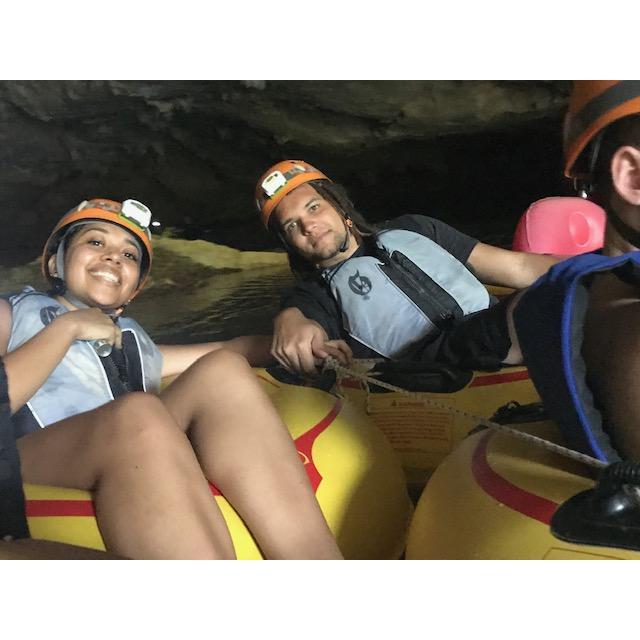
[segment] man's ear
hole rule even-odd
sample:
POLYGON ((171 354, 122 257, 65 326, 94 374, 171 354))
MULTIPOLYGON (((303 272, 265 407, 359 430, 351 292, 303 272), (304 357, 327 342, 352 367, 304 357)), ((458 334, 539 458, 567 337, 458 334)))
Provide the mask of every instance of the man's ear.
POLYGON ((56 265, 56 254, 54 254, 50 256, 50 257, 47 264, 47 267, 49 275, 53 277, 58 277, 56 265))
POLYGON ((640 205, 640 149, 627 145, 619 148, 614 154, 611 161, 611 175, 613 187, 620 197, 628 203, 632 205, 640 205))

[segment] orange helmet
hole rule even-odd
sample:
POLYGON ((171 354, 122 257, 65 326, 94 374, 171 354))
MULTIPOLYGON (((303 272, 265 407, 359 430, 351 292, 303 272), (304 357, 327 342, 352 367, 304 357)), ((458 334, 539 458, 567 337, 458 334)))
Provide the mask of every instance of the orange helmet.
POLYGON ((567 114, 564 121, 563 138, 565 161, 565 176, 572 178, 588 177, 588 173, 578 160, 584 160, 580 156, 587 146, 606 126, 619 119, 629 115, 640 114, 640 81, 613 81, 591 80, 589 81, 574 81, 573 89, 567 114))
POLYGON ((283 160, 270 167, 260 178, 257 183, 255 193, 256 203, 263 225, 268 226, 269 218, 273 210, 282 199, 286 195, 302 184, 315 180, 321 179, 331 181, 326 175, 311 165, 301 160, 283 160))
MULTIPOLYGON (((134 295, 138 293, 143 287, 150 271, 152 256, 151 234, 149 229, 151 222, 151 211, 143 204, 135 200, 128 199, 122 202, 99 198, 84 201, 65 214, 56 225, 45 244, 41 263, 43 275, 51 282, 52 277, 49 273, 48 262, 51 256, 57 253, 58 248, 66 233, 73 224, 95 220, 101 220, 121 226, 132 234, 139 243, 143 254, 141 259, 139 283, 134 295)), ((61 264, 57 270, 62 273, 61 264)))

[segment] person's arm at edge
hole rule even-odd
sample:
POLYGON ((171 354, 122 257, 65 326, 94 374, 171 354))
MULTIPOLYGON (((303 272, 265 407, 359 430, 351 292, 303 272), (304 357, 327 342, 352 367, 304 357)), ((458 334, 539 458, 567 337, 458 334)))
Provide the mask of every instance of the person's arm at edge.
POLYGON ((12 308, 6 300, 0 300, 0 355, 3 359, 9 388, 10 408, 12 414, 27 402, 43 384, 63 358, 76 338, 76 330, 73 323, 69 321, 69 313, 58 317, 52 322, 18 348, 8 353, 7 349, 12 327, 12 308))
POLYGON ((162 377, 174 376, 183 372, 197 360, 208 353, 222 349, 226 349, 243 355, 252 367, 263 367, 275 363, 271 353, 272 335, 249 335, 238 337, 225 341, 202 343, 187 345, 157 345, 163 357, 162 377))
POLYGON ((478 242, 471 252, 467 261, 474 271, 476 275, 483 283, 521 289, 528 287, 532 284, 552 266, 566 258, 566 256, 546 255, 513 251, 478 242))
POLYGON ((412 214, 398 219, 408 228, 416 231, 432 239, 463 263, 469 264, 478 278, 484 283, 519 289, 529 286, 550 267, 569 256, 555 256, 511 251, 483 243, 436 218, 412 214))

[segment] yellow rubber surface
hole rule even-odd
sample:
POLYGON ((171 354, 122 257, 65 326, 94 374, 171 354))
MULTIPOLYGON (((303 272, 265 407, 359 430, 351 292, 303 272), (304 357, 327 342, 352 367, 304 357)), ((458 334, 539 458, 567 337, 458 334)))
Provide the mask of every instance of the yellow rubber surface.
MULTIPOLYGON (((581 464, 504 434, 484 430, 468 437, 443 462, 432 476, 418 502, 409 532, 406 557, 410 559, 587 559, 640 558, 640 552, 605 547, 574 544, 562 541, 550 533, 549 522, 558 506, 572 496, 593 486, 594 480, 589 469, 581 464)), ((522 428, 529 433, 563 444, 556 427, 551 422, 536 422, 522 428)))
MULTIPOLYGON (((277 381, 263 370, 255 370, 292 434, 324 514, 346 558, 399 558, 404 549, 412 508, 407 492, 405 478, 397 456, 382 434, 359 409, 350 402, 316 389, 288 385, 277 381)), ((95 549, 105 549, 95 517, 91 494, 83 491, 26 484, 25 488, 28 524, 33 538, 62 542, 95 549)), ((251 535, 229 503, 214 489, 214 494, 230 530, 237 556, 242 559, 258 559, 262 557, 251 535)))

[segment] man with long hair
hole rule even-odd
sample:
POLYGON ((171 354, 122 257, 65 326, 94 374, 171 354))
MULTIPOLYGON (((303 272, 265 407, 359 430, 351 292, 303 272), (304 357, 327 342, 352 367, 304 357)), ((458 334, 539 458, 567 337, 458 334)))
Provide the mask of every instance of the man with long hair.
POLYGON ((558 261, 557 257, 509 251, 480 242, 431 217, 407 214, 375 227, 365 221, 342 188, 314 166, 300 160, 285 160, 274 165, 258 181, 255 200, 263 224, 278 237, 288 254, 290 265, 299 282, 284 296, 282 310, 275 320, 272 355, 289 370, 311 374, 328 354, 347 362, 350 357, 398 359, 448 364, 464 368, 497 368, 503 363, 514 364, 506 312, 512 300, 497 302, 482 283, 523 289, 558 261))

